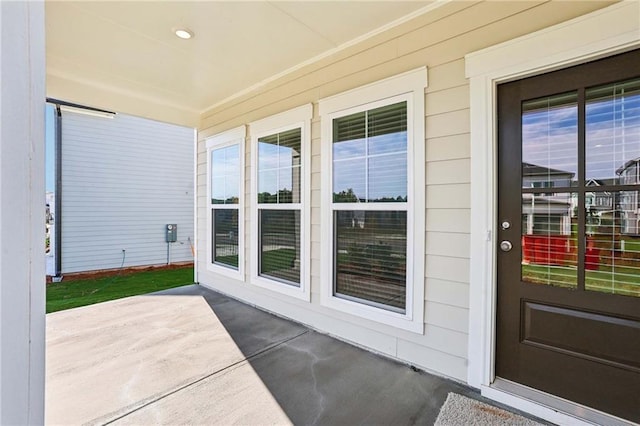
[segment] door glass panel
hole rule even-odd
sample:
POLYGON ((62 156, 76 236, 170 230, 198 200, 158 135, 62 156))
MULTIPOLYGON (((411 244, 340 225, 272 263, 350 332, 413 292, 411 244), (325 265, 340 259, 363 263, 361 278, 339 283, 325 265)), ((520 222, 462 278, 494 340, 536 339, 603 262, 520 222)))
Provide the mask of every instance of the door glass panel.
POLYGON ((618 191, 616 192, 601 192, 595 193, 597 197, 604 199, 608 198, 613 205, 618 207, 614 210, 588 208, 586 217, 587 225, 587 232, 585 258, 585 290, 640 297, 640 219, 638 199, 639 191, 618 191))
POLYGON ((586 194, 585 203, 587 230, 585 261, 585 290, 640 297, 640 235, 639 222, 640 216, 639 191, 598 191, 597 187, 604 185, 640 185, 640 78, 586 89, 586 168, 586 187, 593 187, 593 192, 586 194))
POLYGON ((601 86, 586 90, 586 185, 621 184, 638 184, 638 163, 640 155, 640 79, 601 86))
POLYGON ((577 96, 574 92, 526 101, 522 106, 522 188, 529 188, 568 187, 577 185, 577 159, 578 121, 577 96))
POLYGON ((577 287, 577 218, 576 213, 577 193, 551 193, 539 194, 523 193, 522 198, 522 252, 521 273, 522 281, 530 283, 575 288, 577 287))

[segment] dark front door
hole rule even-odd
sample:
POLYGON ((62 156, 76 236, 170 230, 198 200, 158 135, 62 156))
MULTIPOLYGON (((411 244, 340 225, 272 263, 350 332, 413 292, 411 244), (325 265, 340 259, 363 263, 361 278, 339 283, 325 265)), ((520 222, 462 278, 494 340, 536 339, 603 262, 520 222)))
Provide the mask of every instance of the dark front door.
POLYGON ((640 422, 640 50, 582 65, 498 86, 498 276, 496 376, 629 420, 640 422))

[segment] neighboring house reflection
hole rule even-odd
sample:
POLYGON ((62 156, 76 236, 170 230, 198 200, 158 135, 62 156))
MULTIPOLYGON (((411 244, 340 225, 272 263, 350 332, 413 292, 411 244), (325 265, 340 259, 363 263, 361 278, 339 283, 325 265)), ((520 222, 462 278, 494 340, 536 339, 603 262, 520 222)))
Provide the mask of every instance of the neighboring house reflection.
MULTIPOLYGON (((570 193, 559 193, 550 192, 538 194, 522 193, 522 229, 524 235, 569 235, 571 231, 571 218, 574 202, 570 193)), ((575 173, 523 162, 522 167, 522 178, 523 188, 544 188, 569 187, 575 173)))
POLYGON ((522 163, 523 188, 542 188, 565 187, 571 186, 571 182, 575 174, 575 173, 567 171, 545 167, 525 162, 522 163))
MULTIPOLYGON (((638 191, 620 191, 620 196, 621 224, 621 233, 635 235, 640 234, 640 228, 639 224, 640 218, 640 213, 638 191)), ((624 185, 634 185, 640 183, 639 169, 640 157, 627 162, 615 171, 619 178, 619 184, 624 185)))

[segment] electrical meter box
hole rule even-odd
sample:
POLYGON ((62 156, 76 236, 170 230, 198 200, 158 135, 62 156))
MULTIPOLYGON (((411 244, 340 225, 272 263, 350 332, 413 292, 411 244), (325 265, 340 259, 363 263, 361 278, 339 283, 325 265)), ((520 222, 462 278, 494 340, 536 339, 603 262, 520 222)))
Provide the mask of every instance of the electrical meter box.
POLYGON ((166 236, 166 241, 167 243, 176 242, 177 240, 177 224, 168 224, 165 226, 166 236))

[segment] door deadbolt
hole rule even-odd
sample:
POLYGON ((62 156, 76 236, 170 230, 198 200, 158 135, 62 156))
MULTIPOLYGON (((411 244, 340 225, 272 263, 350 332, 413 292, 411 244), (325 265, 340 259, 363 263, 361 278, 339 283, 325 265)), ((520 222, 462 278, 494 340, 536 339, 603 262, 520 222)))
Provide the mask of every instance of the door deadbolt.
POLYGON ((507 252, 511 250, 512 248, 513 247, 511 242, 506 240, 502 241, 501 241, 500 245, 500 249, 504 252, 507 252))
POLYGON ((503 221, 501 224, 501 226, 502 230, 506 230, 510 228, 511 226, 510 222, 506 221, 503 221))

